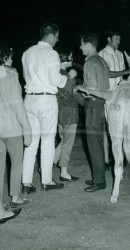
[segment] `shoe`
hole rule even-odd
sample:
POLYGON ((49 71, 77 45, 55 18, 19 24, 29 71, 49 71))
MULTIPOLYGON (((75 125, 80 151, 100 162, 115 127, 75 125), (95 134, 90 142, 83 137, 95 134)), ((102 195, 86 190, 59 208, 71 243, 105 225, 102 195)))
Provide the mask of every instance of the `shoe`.
POLYGON ((23 202, 22 203, 14 202, 11 201, 10 204, 11 208, 15 208, 28 205, 30 202, 29 200, 23 200, 23 202))
POLYGON ((36 187, 34 187, 31 183, 31 186, 24 186, 23 184, 22 193, 24 194, 28 194, 36 192, 36 187))
POLYGON ((79 177, 77 177, 71 176, 71 179, 63 178, 65 177, 60 176, 59 179, 61 181, 70 181, 70 182, 79 180, 79 177))
POLYGON ((106 187, 106 182, 98 184, 93 184, 89 186, 89 187, 84 189, 85 192, 93 192, 103 189, 107 188, 106 187))
POLYGON ((85 183, 87 185, 93 185, 94 184, 93 180, 86 180, 85 183))
POLYGON ((14 213, 12 216, 0 219, 0 224, 2 224, 9 220, 14 218, 19 215, 20 211, 21 213, 21 208, 16 209, 11 211, 14 213))
POLYGON ((56 183, 55 181, 55 184, 50 185, 42 184, 41 187, 42 192, 43 190, 47 191, 52 190, 60 189, 64 188, 64 184, 60 183, 56 183))

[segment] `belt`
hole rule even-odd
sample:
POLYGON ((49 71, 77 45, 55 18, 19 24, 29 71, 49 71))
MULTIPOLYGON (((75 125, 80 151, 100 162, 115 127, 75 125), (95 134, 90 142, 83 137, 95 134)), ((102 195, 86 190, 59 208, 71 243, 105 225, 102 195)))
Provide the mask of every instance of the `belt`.
POLYGON ((27 95, 56 95, 51 93, 45 92, 41 92, 39 93, 27 93, 27 95))

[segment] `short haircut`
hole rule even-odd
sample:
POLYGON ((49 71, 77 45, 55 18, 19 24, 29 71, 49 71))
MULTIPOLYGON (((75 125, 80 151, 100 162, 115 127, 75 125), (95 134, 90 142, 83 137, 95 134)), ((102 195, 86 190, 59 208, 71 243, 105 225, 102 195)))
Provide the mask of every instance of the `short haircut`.
POLYGON ((111 38, 115 35, 120 36, 121 36, 121 35, 120 31, 116 30, 108 30, 107 33, 107 39, 108 37, 111 38))
POLYGON ((84 43, 91 43, 96 49, 98 46, 99 42, 98 35, 95 33, 84 33, 80 36, 84 43))
POLYGON ((57 48, 57 51, 59 54, 60 59, 61 63, 66 61, 70 61, 69 58, 70 54, 73 52, 71 48, 67 46, 61 46, 57 48))
POLYGON ((41 39, 49 35, 50 34, 56 35, 56 34, 59 30, 59 26, 56 25, 52 23, 47 23, 43 24, 40 28, 40 37, 41 39))
POLYGON ((14 52, 13 54, 13 49, 9 47, 9 45, 5 43, 0 41, 0 65, 4 65, 5 61, 6 60, 11 56, 13 56, 14 52))

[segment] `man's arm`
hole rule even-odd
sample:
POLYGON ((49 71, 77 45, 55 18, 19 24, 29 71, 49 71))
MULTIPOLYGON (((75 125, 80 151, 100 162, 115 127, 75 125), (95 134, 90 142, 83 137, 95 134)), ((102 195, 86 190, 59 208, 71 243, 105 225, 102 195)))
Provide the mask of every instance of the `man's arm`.
POLYGON ((109 71, 109 78, 114 78, 126 75, 129 75, 130 73, 130 69, 126 69, 128 70, 118 71, 109 71))
POLYGON ((80 91, 86 93, 88 95, 97 96, 95 97, 101 98, 107 101, 108 101, 112 99, 114 95, 114 91, 102 91, 90 89, 83 87, 85 86, 79 85, 75 87, 74 92, 75 93, 77 92, 75 91, 80 91))
POLYGON ((63 88, 65 85, 67 81, 67 76, 63 75, 61 75, 60 70, 60 60, 57 52, 55 51, 51 51, 50 55, 48 55, 48 60, 47 58, 48 63, 47 68, 48 66, 48 70, 49 80, 51 85, 54 86, 61 88, 63 88))
MULTIPOLYGON (((121 69, 123 70, 119 71, 109 71, 109 78, 115 78, 123 76, 128 75, 130 74, 130 69, 127 69, 126 71, 124 61, 123 55, 121 52, 122 57, 123 58, 119 60, 122 60, 120 62, 122 66, 121 69)), ((107 53, 103 52, 105 51, 103 50, 99 52, 99 56, 101 56, 107 63, 110 68, 110 63, 107 56, 107 53)), ((126 56, 125 52, 124 53, 126 56)))

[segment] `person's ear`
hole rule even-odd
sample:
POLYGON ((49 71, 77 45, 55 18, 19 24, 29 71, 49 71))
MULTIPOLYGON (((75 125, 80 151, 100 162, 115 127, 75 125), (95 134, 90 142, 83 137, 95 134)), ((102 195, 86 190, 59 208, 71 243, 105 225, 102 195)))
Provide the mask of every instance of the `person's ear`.
POLYGON ((107 40, 110 44, 111 41, 111 38, 109 37, 108 36, 107 40))
POLYGON ((52 35, 51 33, 49 36, 50 41, 53 41, 54 37, 53 33, 52 35))
POLYGON ((4 62, 5 64, 8 58, 5 56, 4 58, 4 62))

